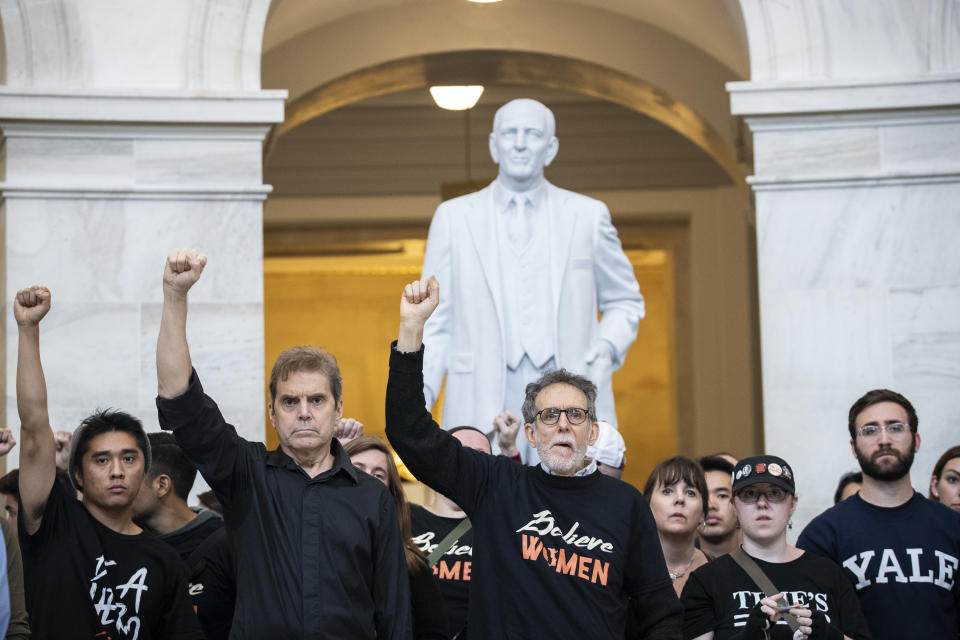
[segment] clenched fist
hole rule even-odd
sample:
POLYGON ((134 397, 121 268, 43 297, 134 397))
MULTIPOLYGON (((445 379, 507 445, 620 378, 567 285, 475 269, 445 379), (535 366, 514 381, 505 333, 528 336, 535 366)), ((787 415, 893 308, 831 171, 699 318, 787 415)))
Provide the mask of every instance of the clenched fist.
POLYGON ((17 291, 14 302, 14 315, 18 326, 37 326, 49 310, 51 305, 51 295, 49 290, 42 286, 33 286, 17 291))
POLYGON ((54 437, 56 450, 55 461, 56 467, 69 472, 69 458, 71 450, 72 434, 70 431, 62 430, 54 430, 54 437))
POLYGON ((363 435, 363 424, 356 420, 351 418, 340 418, 335 426, 333 435, 342 445, 363 435))
POLYGON ((0 457, 5 456, 16 446, 17 442, 11 430, 5 428, 0 430, 0 457))
POLYGON ((494 416, 493 425, 494 430, 497 434, 497 442, 502 454, 508 457, 514 457, 520 453, 515 445, 519 431, 522 426, 522 419, 508 410, 494 416))
POLYGON ((428 280, 418 280, 406 285, 401 298, 400 314, 402 323, 410 325, 417 325, 422 327, 439 304, 439 284, 435 276, 431 276, 428 280))
POLYGON ((168 292, 185 295, 194 284, 198 281, 207 262, 207 256, 194 249, 175 249, 168 255, 165 265, 163 277, 164 293, 168 292))

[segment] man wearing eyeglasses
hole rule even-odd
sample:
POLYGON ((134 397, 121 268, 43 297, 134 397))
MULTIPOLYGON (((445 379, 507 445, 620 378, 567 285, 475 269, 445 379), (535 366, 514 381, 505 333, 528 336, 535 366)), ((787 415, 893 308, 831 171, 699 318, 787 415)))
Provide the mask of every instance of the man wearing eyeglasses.
POLYGON ((550 372, 527 386, 523 409, 525 434, 540 456, 540 465, 522 466, 505 457, 491 456, 465 447, 454 437, 438 428, 425 407, 423 392, 423 326, 439 303, 439 285, 434 277, 408 284, 401 299, 401 319, 397 341, 391 352, 386 401, 386 434, 395 450, 416 477, 460 506, 473 522, 474 544, 467 630, 470 638, 581 638, 623 640, 629 605, 639 623, 636 638, 681 638, 682 610, 667 574, 652 514, 641 494, 632 486, 601 474, 586 456, 587 446, 597 438, 596 386, 584 377, 561 370, 550 372))
POLYGON ((960 582, 957 577, 960 554, 960 514, 917 493, 912 487, 909 472, 920 443, 917 414, 909 400, 894 391, 879 389, 869 392, 855 402, 849 411, 848 422, 852 450, 863 471, 863 484, 860 492, 832 507, 813 520, 799 536, 798 547, 830 558, 843 566, 854 585, 874 640, 912 638, 957 638, 960 633, 960 582))

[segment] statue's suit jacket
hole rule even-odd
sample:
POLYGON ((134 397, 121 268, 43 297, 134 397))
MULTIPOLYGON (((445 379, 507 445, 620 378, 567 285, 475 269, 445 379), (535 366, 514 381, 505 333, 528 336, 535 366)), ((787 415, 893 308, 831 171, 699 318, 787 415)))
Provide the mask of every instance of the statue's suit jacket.
MULTIPOLYGON (((503 410, 506 368, 504 331, 510 319, 503 317, 498 239, 491 184, 482 190, 444 202, 437 209, 430 226, 422 276, 436 275, 440 283, 440 303, 424 328, 424 389, 427 405, 432 407, 447 373, 442 423, 445 428, 469 424, 489 433, 495 415, 503 410)), ((542 266, 551 270, 556 365, 588 376, 587 352, 600 339, 608 341, 616 355, 605 380, 594 380, 602 390, 598 398, 598 417, 613 422, 613 402, 609 373, 621 365, 644 314, 644 303, 631 265, 624 252, 606 206, 602 202, 547 183, 548 228, 532 231, 549 234, 550 253, 542 266)))

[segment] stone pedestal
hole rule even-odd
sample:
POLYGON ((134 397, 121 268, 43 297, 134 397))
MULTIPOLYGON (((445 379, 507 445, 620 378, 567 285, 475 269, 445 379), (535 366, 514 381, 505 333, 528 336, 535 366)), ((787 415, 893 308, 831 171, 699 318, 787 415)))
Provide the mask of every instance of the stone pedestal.
MULTIPOLYGON (((6 424, 18 432, 15 386, 17 331, 9 305, 17 288, 40 283, 52 289, 53 308, 43 322, 41 342, 53 428, 73 429, 81 418, 99 407, 115 407, 135 413, 151 431, 157 429, 155 350, 160 315, 162 266, 166 255, 174 247, 196 247, 209 254, 209 266, 191 295, 189 334, 194 362, 207 390, 244 437, 264 439, 262 241, 262 204, 270 188, 261 182, 262 141, 271 123, 282 120, 285 91, 187 94, 180 92, 30 92, 0 89, 0 126, 3 132, 2 181, 3 277, 6 331, 6 424)), ((7 467, 16 466, 16 449, 7 467)))
POLYGON ((960 412, 960 243, 960 75, 930 75, 898 80, 729 83, 733 114, 744 116, 754 136, 755 174, 750 180, 756 199, 762 370, 766 452, 783 456, 795 466, 800 500, 794 533, 831 502, 839 475, 858 468, 848 445, 847 412, 854 400, 871 388, 887 387, 905 394, 917 408, 922 445, 911 474, 915 487, 925 493, 934 461, 946 448, 956 444, 960 412))

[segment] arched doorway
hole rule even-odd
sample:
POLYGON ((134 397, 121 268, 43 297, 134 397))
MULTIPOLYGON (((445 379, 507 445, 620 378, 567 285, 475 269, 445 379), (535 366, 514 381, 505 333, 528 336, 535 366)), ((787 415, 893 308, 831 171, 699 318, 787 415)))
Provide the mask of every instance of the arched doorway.
MULTIPOLYGON (((652 365, 656 351, 658 373, 624 370, 622 395, 633 397, 636 428, 628 432, 628 478, 638 485, 656 461, 677 451, 699 455, 721 447, 751 452, 757 443, 755 393, 750 357, 729 358, 730 352, 751 352, 753 303, 750 288, 743 174, 731 136, 690 106, 649 82, 593 60, 560 55, 546 46, 546 52, 472 48, 394 57, 317 82, 311 87, 296 83, 283 123, 273 130, 265 155, 265 180, 276 186, 265 215, 265 290, 267 362, 284 346, 300 341, 320 342, 345 355, 347 414, 372 417, 372 432, 379 431, 387 343, 395 329, 395 299, 399 284, 419 274, 421 245, 444 178, 402 181, 405 169, 420 178, 439 168, 427 161, 413 169, 394 150, 407 149, 407 156, 444 157, 447 165, 462 166, 464 137, 461 114, 440 122, 423 100, 426 86, 436 83, 483 83, 496 97, 520 90, 555 107, 561 131, 561 156, 549 176, 560 184, 607 200, 638 273, 647 270, 646 293, 651 313, 641 329, 657 334, 647 346, 636 342, 627 363, 652 365), (598 172, 584 159, 604 152, 583 143, 583 155, 575 156, 577 122, 603 121, 610 117, 644 123, 630 144, 656 147, 643 166, 636 161, 627 180, 577 184, 577 177, 598 172), (348 309, 354 322, 340 333, 332 325, 323 334, 276 322, 270 312, 272 296, 289 300, 289 293, 309 306, 310 292, 333 286, 342 294, 360 293, 348 309), (719 287, 735 294, 737 310, 719 331, 706 318, 719 287), (372 349, 343 347, 356 334, 378 336, 372 349), (417 121, 418 147, 395 132, 417 121), (349 378, 372 382, 351 401, 349 378), (368 321, 356 321, 356 309, 372 309, 368 321), (663 408, 640 396, 645 385, 663 408), (367 164, 362 146, 380 157, 367 164), (738 445, 717 446, 734 434, 738 445), (428 150, 423 137, 439 138, 428 150), (359 132, 365 127, 376 129, 369 137, 359 132), (727 406, 712 399, 727 395, 727 406)), ((484 140, 494 105, 480 103, 471 119, 473 167, 486 178, 492 177, 484 140)), ((296 304, 286 315, 316 318, 320 310, 296 304)), ((337 38, 333 24, 323 34, 337 38)))

